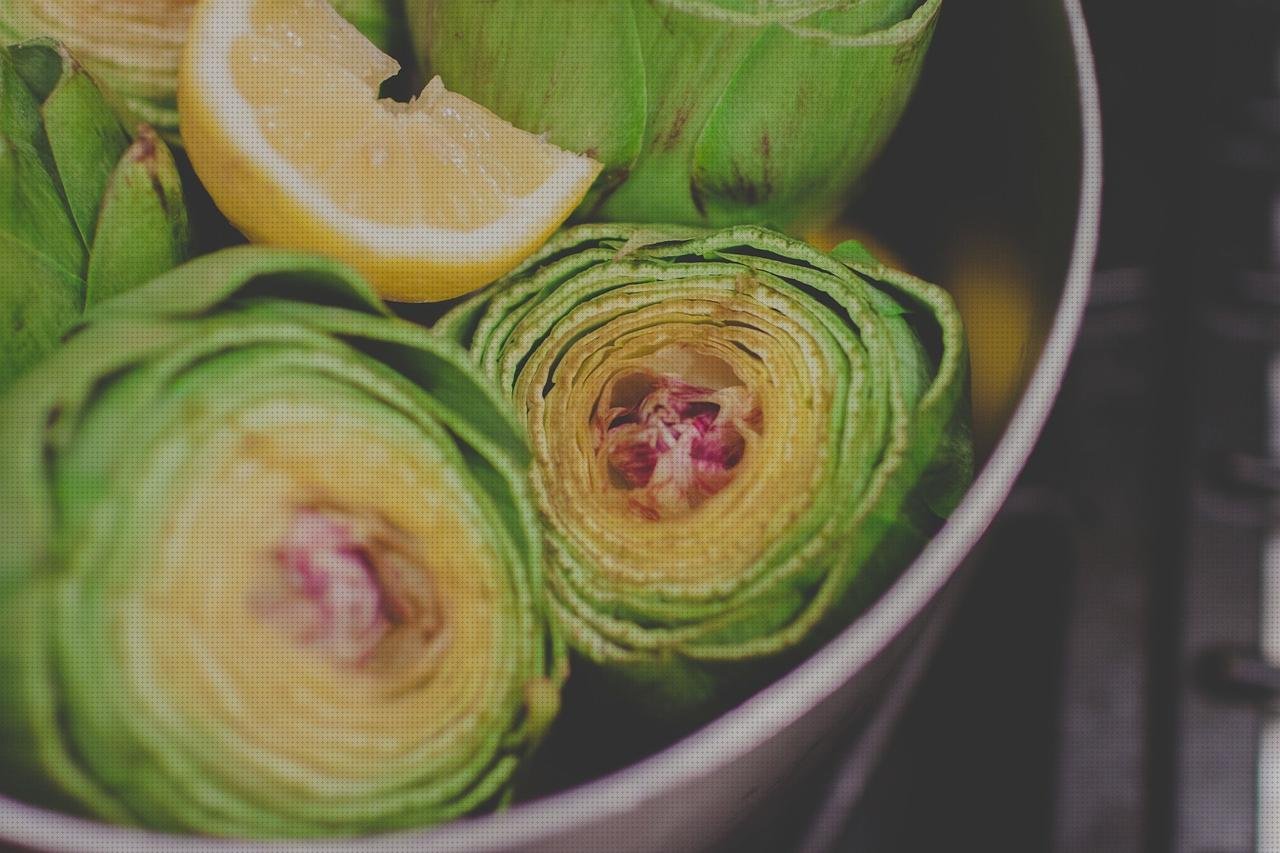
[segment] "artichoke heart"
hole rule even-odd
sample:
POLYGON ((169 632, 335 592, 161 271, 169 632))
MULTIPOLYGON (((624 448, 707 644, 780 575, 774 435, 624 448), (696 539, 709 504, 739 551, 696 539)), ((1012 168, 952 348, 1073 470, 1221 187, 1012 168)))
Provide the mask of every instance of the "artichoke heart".
MULTIPOLYGON (((45 37, 61 41, 76 59, 102 80, 118 100, 117 109, 132 122, 147 122, 172 141, 178 142, 177 78, 181 54, 197 0, 5 0, 0 5, 0 34, 17 40, 45 37)), ((331 5, 383 49, 395 42, 395 20, 387 0, 335 0, 331 5)))
POLYGON ((418 57, 451 89, 487 107, 511 123, 605 163, 605 170, 578 212, 582 219, 714 226, 768 223, 797 234, 833 219, 898 122, 918 79, 943 0, 592 0, 406 0, 407 18, 418 57))
POLYGON ((0 389, 49 350, 85 308, 171 269, 187 256, 189 249, 188 215, 177 167, 168 147, 147 124, 129 131, 119 122, 97 84, 62 46, 45 39, 0 47, 0 318, 0 389))
POLYGON ((8 686, 0 700, 5 785, 19 796, 166 831, 259 838, 340 836, 431 824, 507 802, 517 771, 556 712, 566 664, 542 605, 539 534, 527 483, 528 448, 508 407, 458 348, 388 315, 367 284, 332 262, 263 249, 238 248, 203 257, 91 311, 66 344, 15 384, 0 404, 0 556, 0 674, 8 686))
POLYGON ((513 399, 533 441, 536 491, 551 557, 547 572, 554 613, 576 651, 672 713, 704 709, 725 698, 727 686, 756 683, 846 623, 904 567, 954 507, 971 478, 966 349, 958 314, 943 290, 878 263, 855 243, 828 255, 770 230, 746 225, 712 234, 653 227, 590 225, 564 231, 525 266, 443 317, 439 332, 462 342, 513 399))

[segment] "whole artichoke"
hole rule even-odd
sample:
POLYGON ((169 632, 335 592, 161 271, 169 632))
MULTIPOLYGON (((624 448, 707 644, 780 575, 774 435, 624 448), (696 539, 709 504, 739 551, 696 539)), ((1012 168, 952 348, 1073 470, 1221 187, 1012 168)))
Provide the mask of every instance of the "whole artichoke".
POLYGON ((0 318, 0 388, 7 384, 50 348, 84 308, 170 269, 186 257, 189 240, 187 212, 173 157, 164 142, 146 125, 139 126, 131 139, 114 115, 93 79, 60 47, 49 41, 35 41, 0 48, 0 318))
POLYGON ((766 229, 744 226, 709 234, 621 225, 590 225, 563 231, 514 274, 463 303, 442 319, 438 331, 463 343, 514 401, 534 444, 535 494, 545 523, 551 605, 574 650, 641 689, 635 693, 659 712, 680 715, 711 707, 733 686, 753 685, 843 625, 903 568, 954 507, 971 479, 966 347, 959 317, 945 291, 878 263, 855 243, 830 255, 766 229))
POLYGON ((872 161, 895 126, 916 83, 942 0, 594 0, 407 0, 407 15, 418 56, 453 90, 484 105, 520 128, 547 134, 551 142, 605 162, 606 169, 579 211, 583 218, 718 226, 765 222, 798 233, 836 216, 854 183, 872 161))
MULTIPOLYGON (((177 77, 180 56, 196 0, 3 0, 0 4, 0 36, 15 40, 46 37, 58 40, 120 99, 116 106, 129 123, 147 122, 171 141, 178 142, 177 77)), ((334 0, 333 6, 384 50, 396 41, 395 10, 400 0, 334 0)))
POLYGON ((203 257, 94 309, 66 343, 0 397, 0 634, 0 752, 4 785, 18 796, 169 831, 259 837, 343 835, 430 824, 505 802, 515 773, 556 710, 565 661, 543 613, 537 524, 526 486, 527 447, 511 413, 461 350, 387 314, 367 284, 333 262, 243 246, 203 257))

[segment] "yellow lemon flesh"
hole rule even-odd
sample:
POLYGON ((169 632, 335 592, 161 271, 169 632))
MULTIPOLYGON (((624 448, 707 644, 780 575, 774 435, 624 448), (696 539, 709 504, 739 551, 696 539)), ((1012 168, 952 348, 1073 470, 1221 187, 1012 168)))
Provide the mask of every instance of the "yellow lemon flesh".
POLYGON ((990 449, 1004 431, 1040 355, 1047 329, 1042 321, 1045 311, 1037 303, 1035 272, 1019 244, 997 226, 989 225, 978 228, 969 228, 957 235, 945 253, 945 280, 963 318, 970 347, 973 424, 975 443, 980 453, 990 449))
POLYGON ((386 299, 433 302, 469 292, 507 272, 539 247, 581 201, 602 167, 596 161, 564 151, 510 125, 478 105, 445 89, 437 77, 410 104, 378 99, 378 86, 400 69, 322 0, 204 0, 195 12, 180 73, 179 104, 182 137, 195 170, 226 217, 254 242, 313 251, 344 261, 363 273, 386 299))

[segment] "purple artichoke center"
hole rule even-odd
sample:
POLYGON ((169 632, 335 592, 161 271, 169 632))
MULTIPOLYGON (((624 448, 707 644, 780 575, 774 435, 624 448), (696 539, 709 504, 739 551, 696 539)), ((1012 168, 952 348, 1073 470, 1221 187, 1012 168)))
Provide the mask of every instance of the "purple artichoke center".
POLYGON ((313 509, 299 510, 274 554, 280 573, 261 601, 262 616, 293 638, 300 645, 311 648, 337 665, 358 667, 368 662, 383 639, 394 628, 406 622, 422 622, 425 640, 432 630, 431 619, 423 619, 429 608, 400 583, 412 569, 406 559, 352 518, 313 509))
POLYGON ((596 426, 614 485, 629 491, 628 506, 638 515, 653 520, 687 512, 726 487, 734 478, 734 470, 743 459, 747 445, 744 430, 761 431, 761 411, 753 396, 742 385, 716 389, 688 384, 671 373, 633 377, 618 386, 629 390, 624 399, 615 399, 610 407, 597 411, 596 426))

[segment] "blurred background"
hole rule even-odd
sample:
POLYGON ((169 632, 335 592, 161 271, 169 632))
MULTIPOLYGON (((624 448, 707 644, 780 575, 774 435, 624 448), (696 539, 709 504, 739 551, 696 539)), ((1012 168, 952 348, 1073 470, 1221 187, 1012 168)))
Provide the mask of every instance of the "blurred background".
MULTIPOLYGON (((1238 853, 1280 850, 1280 729, 1270 717, 1280 686, 1280 585, 1280 523, 1280 282, 1280 4, 1270 0, 1083 0, 1097 61, 1104 119, 1105 196, 1094 293, 1066 384, 1038 449, 986 543, 978 570, 865 795, 855 807, 842 797, 841 755, 734 842, 733 849, 923 851, 966 849, 989 851, 1238 853)), ((1029 319, 1034 264, 1053 251, 1007 222, 971 212, 954 245, 928 256, 912 256, 912 205, 887 206, 872 185, 844 228, 923 275, 949 283, 973 330, 975 426, 984 449, 994 441, 1046 331, 1029 319), (860 227, 862 207, 876 210, 876 232, 860 227)), ((994 163, 1038 149, 1013 139, 1005 152, 966 150, 965 125, 995 117, 1001 109, 1035 109, 1024 102, 989 105, 992 115, 958 115, 948 150, 980 167, 957 171, 955 162, 934 164, 939 176, 990 175, 994 163)), ((966 58, 974 86, 995 80, 1017 65, 1012 27, 1008 48, 966 58)), ((914 111, 938 109, 927 70, 914 111)), ((991 184, 992 210, 1010 207, 995 196, 1040 189, 991 184)), ((965 49, 940 29, 936 50, 965 49)), ((1054 127, 1041 126, 1043 147, 1054 144, 1054 127)), ((964 10, 978 26, 983 2, 964 10)), ((911 140, 911 112, 900 134, 911 140)))

